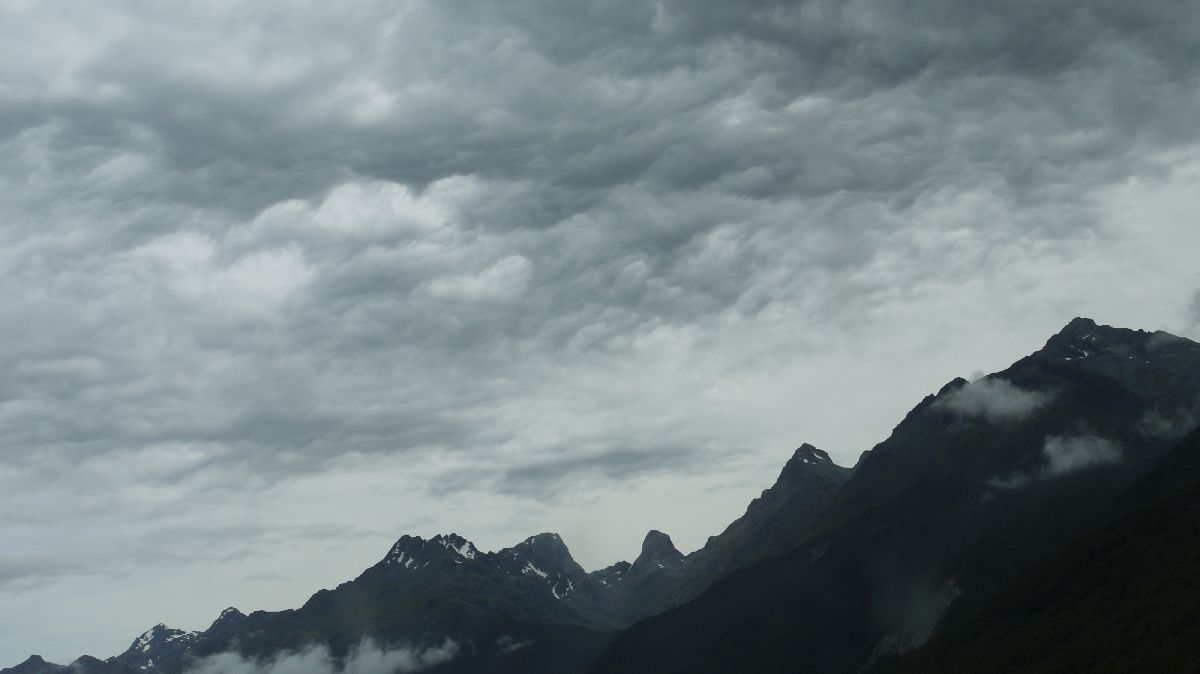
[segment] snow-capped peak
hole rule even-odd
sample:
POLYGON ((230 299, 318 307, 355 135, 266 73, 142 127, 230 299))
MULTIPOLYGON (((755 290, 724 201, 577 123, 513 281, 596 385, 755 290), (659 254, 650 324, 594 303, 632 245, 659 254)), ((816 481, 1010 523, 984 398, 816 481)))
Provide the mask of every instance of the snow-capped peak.
POLYGON ((479 556, 480 552, 471 542, 456 534, 452 533, 447 535, 438 535, 431 541, 438 544, 456 556, 459 563, 463 560, 474 560, 479 556))
POLYGON ((149 651, 154 637, 155 631, 161 628, 161 625, 156 625, 155 627, 145 632, 138 637, 132 645, 132 649, 141 652, 145 652, 149 651))

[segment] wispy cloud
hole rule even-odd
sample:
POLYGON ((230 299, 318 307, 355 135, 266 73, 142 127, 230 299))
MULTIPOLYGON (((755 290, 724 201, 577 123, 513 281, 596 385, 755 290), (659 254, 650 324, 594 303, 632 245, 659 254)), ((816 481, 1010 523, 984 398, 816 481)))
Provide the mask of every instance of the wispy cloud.
POLYGON ((1043 465, 1034 472, 1016 472, 994 478, 988 482, 991 486, 1001 489, 1019 489, 1039 480, 1047 480, 1101 466, 1120 463, 1124 458, 1122 448, 1119 443, 1109 439, 1089 434, 1069 436, 1047 436, 1044 441, 1042 451, 1043 465))
POLYGON ((1200 409, 1183 407, 1170 412, 1164 412, 1158 409, 1147 411, 1139 420, 1139 429, 1146 437, 1168 440, 1178 440, 1200 427, 1200 409))
POLYGON ((1042 475, 1051 477, 1069 474, 1097 466, 1119 463, 1123 459, 1120 445, 1111 440, 1093 435, 1082 435, 1070 437, 1051 436, 1046 438, 1043 450, 1047 463, 1042 475))
POLYGON ((225 653, 208 657, 188 670, 188 674, 404 674, 422 671, 451 660, 458 654, 458 644, 448 640, 441 646, 422 649, 416 648, 383 649, 368 639, 356 647, 344 658, 334 658, 327 648, 315 646, 297 652, 285 653, 265 660, 247 659, 235 653, 225 653))
POLYGON ((940 408, 962 416, 982 418, 993 424, 1021 421, 1031 416, 1053 399, 1053 395, 1047 392, 1026 390, 997 377, 980 379, 962 386, 939 399, 936 404, 940 408))

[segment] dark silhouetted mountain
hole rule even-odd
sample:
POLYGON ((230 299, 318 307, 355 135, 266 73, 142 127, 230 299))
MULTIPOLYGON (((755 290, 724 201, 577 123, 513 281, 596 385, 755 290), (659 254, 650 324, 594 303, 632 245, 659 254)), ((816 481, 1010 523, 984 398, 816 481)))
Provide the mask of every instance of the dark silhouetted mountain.
POLYGON ((0 670, 0 674, 57 674, 67 671, 67 666, 47 662, 39 655, 31 655, 28 659, 21 663, 12 667, 0 670))
POLYGON ((246 616, 237 609, 233 607, 229 607, 222 611, 217 618, 203 634, 206 639, 212 639, 235 633, 246 619, 246 616))
POLYGON ((508 671, 502 667, 514 662, 527 669, 538 656, 564 667, 573 652, 586 659, 608 638, 598 626, 615 626, 620 620, 594 598, 595 584, 579 566, 556 534, 542 534, 495 553, 484 553, 462 537, 452 533, 427 540, 407 535, 398 540, 381 560, 354 580, 315 594, 299 609, 276 612, 255 612, 244 618, 236 630, 201 638, 193 650, 193 658, 234 649, 245 656, 260 657, 316 643, 327 647, 338 658, 368 637, 383 645, 432 646, 451 638, 463 645, 459 666, 485 671, 508 671), (507 647, 519 643, 529 645, 516 652, 507 647))
MULTIPOLYGON (((691 561, 676 548, 668 535, 653 529, 644 538, 640 553, 631 564, 621 563, 618 577, 603 584, 604 590, 603 600, 617 611, 630 623, 637 619, 660 612, 675 604, 679 588, 691 561)), ((609 567, 594 577, 598 579, 615 567, 609 567)))
POLYGON ((385 645, 426 647, 440 645, 448 638, 461 645, 458 658, 437 671, 490 672, 584 672, 616 630, 676 605, 685 592, 701 590, 724 571, 780 551, 798 537, 849 470, 835 466, 825 453, 806 444, 795 452, 775 484, 751 504, 746 514, 692 555, 681 554, 666 533, 650 531, 633 563, 623 561, 591 573, 583 571, 557 533, 539 534, 498 552, 485 553, 456 533, 427 539, 401 536, 382 559, 351 582, 316 593, 299 609, 246 615, 228 608, 205 631, 188 633, 159 624, 142 635, 112 662, 139 670, 178 674, 200 658, 230 651, 256 659, 315 644, 325 646, 338 658, 368 638, 385 645))
POLYGON ((1033 357, 1048 361, 1067 363, 1108 377, 1120 383, 1125 388, 1149 400, 1166 402, 1168 406, 1178 405, 1181 400, 1194 408, 1196 391, 1200 391, 1200 376, 1195 365, 1200 358, 1200 344, 1161 331, 1151 332, 1098 325, 1090 319, 1075 318, 1033 357))
POLYGON ((32 655, 27 660, 16 666, 0 670, 0 674, 133 674, 137 671, 112 659, 106 661, 85 655, 65 666, 47 662, 39 655, 32 655))
POLYGON ((678 599, 683 600, 691 598, 731 571, 747 566, 762 559, 779 555, 791 550, 804 540, 815 520, 833 495, 850 477, 852 470, 834 464, 827 453, 806 443, 797 449, 784 467, 776 483, 751 503, 742 517, 732 523, 718 536, 710 537, 705 546, 692 555, 691 567, 681 585, 678 599))
POLYGON ((65 670, 71 674, 136 674, 136 670, 112 659, 106 660, 101 660, 92 656, 84 655, 75 660, 65 670))
POLYGON ((1200 351, 1195 344, 1165 334, 1116 329, 1077 318, 1038 352, 978 382, 955 380, 916 406, 885 440, 863 456, 849 481, 834 495, 793 551, 733 572, 688 603, 638 623, 616 638, 596 672, 857 672, 881 656, 909 651, 929 638, 944 612, 962 598, 988 597, 1035 564, 1120 514, 1114 504, 1151 470, 1191 420, 1200 390, 1200 351))
POLYGON ((614 585, 620 582, 623 576, 627 573, 631 566, 629 562, 625 561, 621 561, 609 566, 593 572, 589 574, 595 581, 603 586, 609 586, 614 585))
POLYGON ((200 636, 198 632, 186 632, 168 627, 160 623, 138 637, 125 652, 115 657, 115 661, 134 669, 149 669, 155 667, 165 668, 180 661, 200 636))
POLYGON ((312 644, 323 645, 339 658, 367 637, 383 645, 432 646, 451 640, 462 645, 460 657, 440 671, 581 671, 609 639, 609 633, 643 615, 658 597, 668 596, 686 561, 665 535, 652 531, 637 560, 588 574, 575 562, 559 535, 546 532, 494 553, 480 551, 471 542, 453 533, 428 539, 403 535, 380 561, 351 582, 315 594, 299 609, 277 612, 256 612, 237 620, 234 628, 217 630, 225 616, 194 640, 181 664, 165 666, 165 671, 177 670, 190 660, 231 650, 248 657, 262 657, 312 644))
POLYGON ((1079 540, 998 591, 962 605, 947 616, 946 624, 929 644, 907 656, 883 663, 875 670, 878 674, 1040 672, 1190 672, 1200 666, 1200 539, 1200 431, 1182 442, 1132 494, 1130 514, 1079 540))

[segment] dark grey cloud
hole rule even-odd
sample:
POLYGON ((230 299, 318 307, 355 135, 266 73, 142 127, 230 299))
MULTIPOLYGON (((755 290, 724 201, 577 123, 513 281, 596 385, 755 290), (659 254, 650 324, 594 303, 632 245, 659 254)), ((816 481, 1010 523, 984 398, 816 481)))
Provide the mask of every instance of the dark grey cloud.
MULTIPOLYGON (((582 451, 570 451, 564 447, 546 457, 505 471, 498 476, 496 488, 506 492, 535 493, 544 498, 553 498, 560 488, 556 486, 577 479, 623 480, 648 474, 667 472, 674 474, 687 474, 707 470, 707 466, 720 460, 719 455, 703 447, 681 447, 661 446, 655 447, 594 448, 582 451)), ((467 476, 472 482, 482 480, 482 475, 467 476)), ((452 485, 450 487, 461 488, 465 485, 452 485)))
POLYGON ((97 567, 82 560, 60 559, 38 554, 19 554, 5 553, 0 559, 0 591, 9 590, 27 590, 35 588, 40 584, 49 583, 66 575, 91 575, 97 573, 97 567))
MULTIPOLYGON (((82 8, 10 3, 0 14, 0 237, 0 534, 34 556, 69 558, 78 544, 103 551, 105 578, 145 577, 124 621, 167 610, 165 569, 198 578, 227 563, 229 592, 246 576, 273 574, 295 580, 289 591, 245 598, 282 609, 386 548, 388 533, 474 527, 482 545, 503 545, 555 526, 595 565, 665 520, 682 545, 715 532, 681 493, 714 494, 711 519, 731 518, 774 477, 789 448, 810 439, 846 461, 881 438, 911 403, 959 372, 1003 367, 1077 314, 1147 328, 1187 329, 1144 298, 1192 308, 1191 329, 1200 324, 1194 279, 1195 205, 1198 17, 1186 2, 1002 2, 980 7, 929 0, 894 7, 860 2, 450 2, 169 6, 126 1, 82 8)), ((37 637, 0 621, 0 655, 37 637)), ((78 567, 46 564, 41 576, 77 590, 78 567)), ((204 621, 231 600, 180 607, 181 620, 204 621)), ((128 641, 116 617, 107 640, 128 641)))

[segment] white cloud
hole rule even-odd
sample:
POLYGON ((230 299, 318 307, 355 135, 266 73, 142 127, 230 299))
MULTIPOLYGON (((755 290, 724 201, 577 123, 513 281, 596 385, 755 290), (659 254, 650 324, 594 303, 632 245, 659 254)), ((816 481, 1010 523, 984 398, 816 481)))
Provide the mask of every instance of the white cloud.
POLYGON ((1122 451, 1118 444, 1108 439, 1091 435, 1081 435, 1069 437, 1050 436, 1046 438, 1043 450, 1047 463, 1042 475, 1046 477, 1060 476, 1097 466, 1119 463, 1122 459, 1122 451))
POLYGON ((1200 411, 1184 407, 1176 410, 1172 413, 1165 413, 1157 409, 1150 410, 1143 414, 1139 421, 1139 430, 1147 437, 1171 441, 1181 439, 1200 426, 1200 411))
POLYGON ((343 659, 333 658, 327 648, 314 646, 298 652, 285 653, 264 661, 246 659, 235 653, 225 653, 208 657, 188 670, 188 674, 404 674, 421 671, 452 660, 458 654, 458 644, 448 640, 441 646, 422 649, 401 648, 397 649, 383 649, 368 639, 352 650, 349 656, 343 659))
POLYGON ((1014 385, 1003 379, 995 377, 979 379, 964 385, 937 401, 938 407, 962 416, 983 418, 994 424, 1020 421, 1029 417, 1047 404, 1053 399, 1053 395, 1047 392, 1026 390, 1014 385))
POLYGON ((1122 447, 1115 441, 1089 434, 1071 436, 1047 436, 1044 440, 1042 452, 1043 465, 1034 472, 1015 472, 993 478, 987 482, 992 487, 1005 490, 1018 489, 1025 487, 1036 481, 1048 480, 1058 477, 1101 466, 1120 463, 1123 459, 1122 447))
POLYGON ((230 301, 243 301, 254 305, 273 304, 286 299, 288 295, 303 285, 311 276, 311 271, 305 263, 303 251, 293 245, 285 248, 257 252, 238 259, 226 269, 216 274, 217 292, 230 301))
POLYGON ((476 274, 439 278, 430 282, 428 286, 430 294, 438 298, 477 302, 514 300, 524 293, 530 277, 530 262, 520 255, 511 255, 500 260, 476 274))

